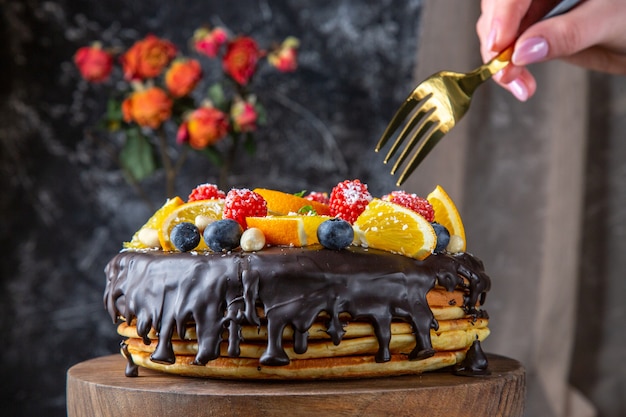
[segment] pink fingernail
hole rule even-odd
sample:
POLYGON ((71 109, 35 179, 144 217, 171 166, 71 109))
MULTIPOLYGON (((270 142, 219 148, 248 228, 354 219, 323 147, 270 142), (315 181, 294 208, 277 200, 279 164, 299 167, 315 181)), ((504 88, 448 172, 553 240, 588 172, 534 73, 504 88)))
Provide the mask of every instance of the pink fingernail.
POLYGON ((516 47, 512 57, 513 65, 522 66, 534 63, 542 60, 547 56, 549 47, 547 41, 541 37, 533 37, 524 41, 517 47, 516 47))
POLYGON ((508 84, 509 91, 519 100, 523 102, 527 101, 529 96, 527 87, 521 80, 517 79, 508 84))
POLYGON ((492 51, 494 50, 494 46, 497 38, 499 25, 498 21, 494 21, 492 25, 492 28, 487 38, 487 45, 486 45, 488 50, 492 51))

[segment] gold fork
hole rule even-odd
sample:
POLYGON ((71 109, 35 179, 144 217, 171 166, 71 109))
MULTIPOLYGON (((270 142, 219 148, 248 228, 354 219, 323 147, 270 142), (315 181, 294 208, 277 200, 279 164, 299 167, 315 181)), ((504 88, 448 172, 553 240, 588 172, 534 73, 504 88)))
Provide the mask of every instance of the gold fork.
MULTIPOLYGON (((468 110, 474 91, 484 82, 509 64, 513 50, 513 44, 489 62, 468 73, 458 73, 447 71, 441 71, 429 77, 415 88, 400 107, 385 130, 375 149, 376 152, 380 151, 399 128, 404 125, 383 161, 386 165, 407 138, 407 143, 391 169, 392 176, 407 159, 417 144, 421 143, 398 178, 396 185, 400 186, 444 136, 453 128, 468 110)), ((583 0, 562 0, 540 20, 543 20, 566 12, 583 0)))

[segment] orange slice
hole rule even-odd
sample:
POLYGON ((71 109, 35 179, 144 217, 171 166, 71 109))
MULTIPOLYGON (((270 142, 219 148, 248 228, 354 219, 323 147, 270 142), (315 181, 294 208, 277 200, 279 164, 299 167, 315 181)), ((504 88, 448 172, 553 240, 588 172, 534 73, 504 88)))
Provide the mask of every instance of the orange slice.
POLYGON ((247 217, 246 221, 249 228, 255 227, 263 231, 267 244, 281 246, 293 246, 300 247, 319 243, 317 236, 317 229, 321 223, 332 218, 328 216, 291 215, 283 216, 274 216, 270 215, 265 217, 247 217))
POLYGON ((442 225, 447 228, 451 235, 458 235, 462 240, 462 246, 461 251, 465 251, 466 247, 466 239, 464 227, 462 221, 455 204, 443 188, 439 184, 427 197, 427 199, 433 207, 435 214, 434 221, 442 225))
MULTIPOLYGON (((173 228, 178 224, 184 222, 189 222, 195 224, 196 216, 203 216, 212 220, 217 220, 222 218, 222 214, 224 202, 224 199, 214 199, 210 200, 199 200, 185 203, 175 208, 162 222, 158 230, 161 247, 164 251, 170 251, 176 249, 170 241, 170 234, 173 228)), ((198 250, 207 249, 206 243, 201 238, 200 244, 193 250, 198 250)))
POLYGON ((123 247, 127 249, 146 249, 152 247, 147 245, 139 238, 142 233, 151 229, 156 232, 163 221, 169 214, 179 206, 184 204, 184 201, 179 197, 174 197, 166 201, 163 206, 156 211, 140 229, 135 232, 130 242, 124 242, 123 247))
POLYGON ((312 207, 315 211, 317 215, 330 215, 330 210, 328 205, 316 201, 312 201, 295 195, 275 190, 258 188, 254 190, 266 200, 268 209, 268 214, 273 215, 287 215, 291 213, 296 213, 300 214, 300 210, 304 207, 312 207))
POLYGON ((429 256, 436 247, 437 239, 432 225, 423 217, 414 211, 394 203, 375 198, 369 203, 353 225, 355 232, 355 242, 363 246, 387 251, 422 260, 429 256))

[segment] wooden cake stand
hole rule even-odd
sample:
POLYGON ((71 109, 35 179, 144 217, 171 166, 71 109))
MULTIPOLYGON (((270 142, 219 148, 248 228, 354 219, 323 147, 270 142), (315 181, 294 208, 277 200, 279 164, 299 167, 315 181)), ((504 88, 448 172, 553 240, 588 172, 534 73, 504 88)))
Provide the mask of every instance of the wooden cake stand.
POLYGON ((422 375, 354 380, 326 381, 237 381, 215 380, 176 376, 139 368, 139 377, 131 378, 124 376, 126 361, 121 355, 112 355, 82 362, 69 369, 67 376, 67 417, 100 416, 174 416, 178 417, 221 416, 304 416, 310 415, 331 416, 412 416, 449 417, 522 416, 524 409, 525 385, 525 370, 519 362, 502 356, 488 355, 490 375, 479 377, 456 376, 447 370, 422 375))

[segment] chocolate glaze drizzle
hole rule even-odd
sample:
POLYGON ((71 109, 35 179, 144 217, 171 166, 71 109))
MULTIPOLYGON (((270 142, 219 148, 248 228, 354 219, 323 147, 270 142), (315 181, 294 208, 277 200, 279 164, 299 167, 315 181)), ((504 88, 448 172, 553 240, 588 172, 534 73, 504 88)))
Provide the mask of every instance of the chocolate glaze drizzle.
POLYGON ((294 329, 294 350, 298 353, 306 352, 308 344, 308 330, 321 312, 326 312, 329 317, 326 329, 334 344, 339 344, 345 334, 338 315, 346 312, 354 319, 365 319, 373 325, 379 346, 375 359, 379 362, 389 361, 390 324, 393 319, 400 319, 412 324, 417 344, 409 356, 411 360, 424 359, 435 354, 430 338, 430 328, 437 329, 438 324, 426 301, 426 295, 437 283, 449 291, 459 288, 465 291, 463 307, 468 315, 483 316, 487 313, 474 307, 483 304, 491 283, 481 261, 468 253, 432 255, 422 261, 373 249, 354 247, 336 251, 315 247, 293 248, 275 247, 256 252, 241 252, 196 254, 153 251, 142 252, 126 251, 115 256, 106 267, 107 282, 103 303, 115 323, 122 317, 129 321, 136 319, 137 333, 149 344, 148 333, 153 326, 160 336, 151 360, 169 365, 175 361, 171 340, 174 330, 183 338, 187 323, 195 323, 199 349, 193 363, 203 365, 219 356, 219 348, 224 328, 229 328, 228 353, 234 357, 239 356, 240 330, 242 324, 261 324, 256 305, 263 307, 266 317, 268 333, 267 347, 260 359, 260 364, 272 366, 286 365, 290 361, 282 346, 282 334, 286 325, 294 329))

